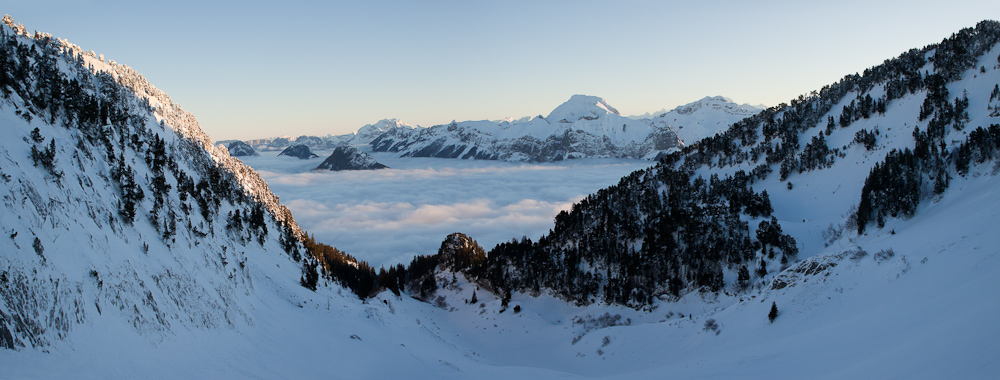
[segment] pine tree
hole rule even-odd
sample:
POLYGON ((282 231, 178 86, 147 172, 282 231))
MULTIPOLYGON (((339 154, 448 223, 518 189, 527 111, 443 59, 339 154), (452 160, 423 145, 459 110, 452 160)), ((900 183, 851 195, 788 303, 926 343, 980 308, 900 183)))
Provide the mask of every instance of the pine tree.
POLYGON ((768 319, 772 324, 775 318, 776 318, 778 314, 778 310, 775 302, 772 302, 772 306, 768 315, 768 319))
POLYGON ((749 271, 746 265, 742 265, 738 271, 738 275, 737 284, 740 289, 745 289, 749 284, 750 276, 749 271))

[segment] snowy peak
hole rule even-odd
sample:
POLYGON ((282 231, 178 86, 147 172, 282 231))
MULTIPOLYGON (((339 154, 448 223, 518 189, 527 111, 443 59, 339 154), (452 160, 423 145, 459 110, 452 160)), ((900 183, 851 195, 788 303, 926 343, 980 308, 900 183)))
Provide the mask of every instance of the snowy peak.
POLYGON ((383 119, 373 124, 367 124, 354 133, 357 135, 359 135, 365 132, 369 132, 376 131, 383 132, 390 129, 399 128, 405 128, 412 129, 416 127, 401 121, 395 118, 391 119, 383 119))
POLYGON ((733 124, 747 117, 753 116, 759 113, 761 109, 746 104, 740 105, 736 103, 731 99, 721 96, 701 98, 701 100, 677 107, 670 111, 657 116, 654 120, 668 125, 676 131, 681 140, 686 144, 690 144, 707 137, 715 135, 727 129, 733 124))
POLYGON ((397 129, 415 129, 415 127, 397 119, 393 118, 394 119, 384 119, 372 124, 365 125, 355 132, 354 136, 350 136, 350 140, 355 140, 367 143, 384 133, 390 130, 397 129))
POLYGON ((700 100, 685 105, 679 106, 667 113, 673 112, 682 115, 688 115, 693 114, 699 110, 708 109, 721 111, 732 114, 749 116, 755 114, 761 110, 758 108, 744 104, 745 105, 739 105, 729 98, 721 96, 716 96, 712 97, 706 97, 700 100))
POLYGON ((547 119, 553 122, 561 122, 572 123, 582 119, 590 120, 594 120, 610 114, 620 115, 618 111, 607 103, 604 99, 594 96, 580 95, 573 95, 569 100, 556 108, 548 115, 547 119))

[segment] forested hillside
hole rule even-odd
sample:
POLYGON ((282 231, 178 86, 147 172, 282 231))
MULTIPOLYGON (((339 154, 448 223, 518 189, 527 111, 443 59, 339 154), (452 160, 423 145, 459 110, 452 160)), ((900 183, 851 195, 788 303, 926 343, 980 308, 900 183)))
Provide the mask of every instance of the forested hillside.
MULTIPOLYGON (((515 291, 537 294, 546 290, 579 304, 606 302, 640 307, 691 292, 738 292, 752 285, 766 285, 775 274, 797 259, 802 248, 808 246, 807 257, 816 253, 815 243, 803 244, 782 228, 790 221, 772 209, 772 200, 792 193, 793 180, 815 181, 823 176, 839 176, 846 172, 871 171, 866 181, 853 184, 849 177, 836 188, 860 195, 839 207, 846 218, 831 220, 823 232, 827 244, 847 234, 862 234, 874 224, 880 229, 888 218, 913 216, 920 202, 947 191, 950 177, 966 175, 969 166, 995 160, 1000 142, 1000 89, 998 85, 1000 22, 984 21, 936 44, 912 50, 865 71, 738 122, 722 133, 688 145, 682 151, 663 158, 655 167, 629 175, 616 185, 589 196, 556 218, 552 231, 535 242, 523 237, 497 246, 483 259, 462 271, 500 295, 515 291)), ((807 203, 781 200, 786 207, 830 209, 830 202, 807 203)))

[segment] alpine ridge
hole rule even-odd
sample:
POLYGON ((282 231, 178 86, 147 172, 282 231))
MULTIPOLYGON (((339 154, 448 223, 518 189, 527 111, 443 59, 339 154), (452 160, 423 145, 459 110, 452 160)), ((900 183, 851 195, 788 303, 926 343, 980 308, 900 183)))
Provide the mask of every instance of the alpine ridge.
POLYGON ((426 157, 541 162, 590 157, 648 159, 655 159, 686 144, 718 132, 743 118, 753 115, 760 110, 749 106, 741 106, 724 97, 708 97, 652 118, 638 120, 624 117, 603 99, 595 96, 575 95, 547 115, 515 120, 454 122, 425 128, 413 127, 392 119, 364 126, 354 134, 321 137, 303 136, 294 139, 280 138, 253 140, 247 142, 259 150, 283 149, 291 145, 305 145, 317 150, 329 150, 338 145, 370 145, 374 152, 391 152, 403 157, 426 157), (682 130, 684 138, 678 137, 682 130))

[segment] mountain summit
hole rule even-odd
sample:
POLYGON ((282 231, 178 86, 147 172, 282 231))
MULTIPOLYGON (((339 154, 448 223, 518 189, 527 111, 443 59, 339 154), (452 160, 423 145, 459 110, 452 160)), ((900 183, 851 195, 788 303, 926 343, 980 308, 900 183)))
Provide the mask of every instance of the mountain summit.
POLYGON ((610 114, 616 115, 620 115, 618 111, 607 103, 604 99, 594 96, 580 95, 573 95, 570 99, 553 110, 546 118, 554 122, 572 123, 582 119, 593 120, 606 116, 610 114))

